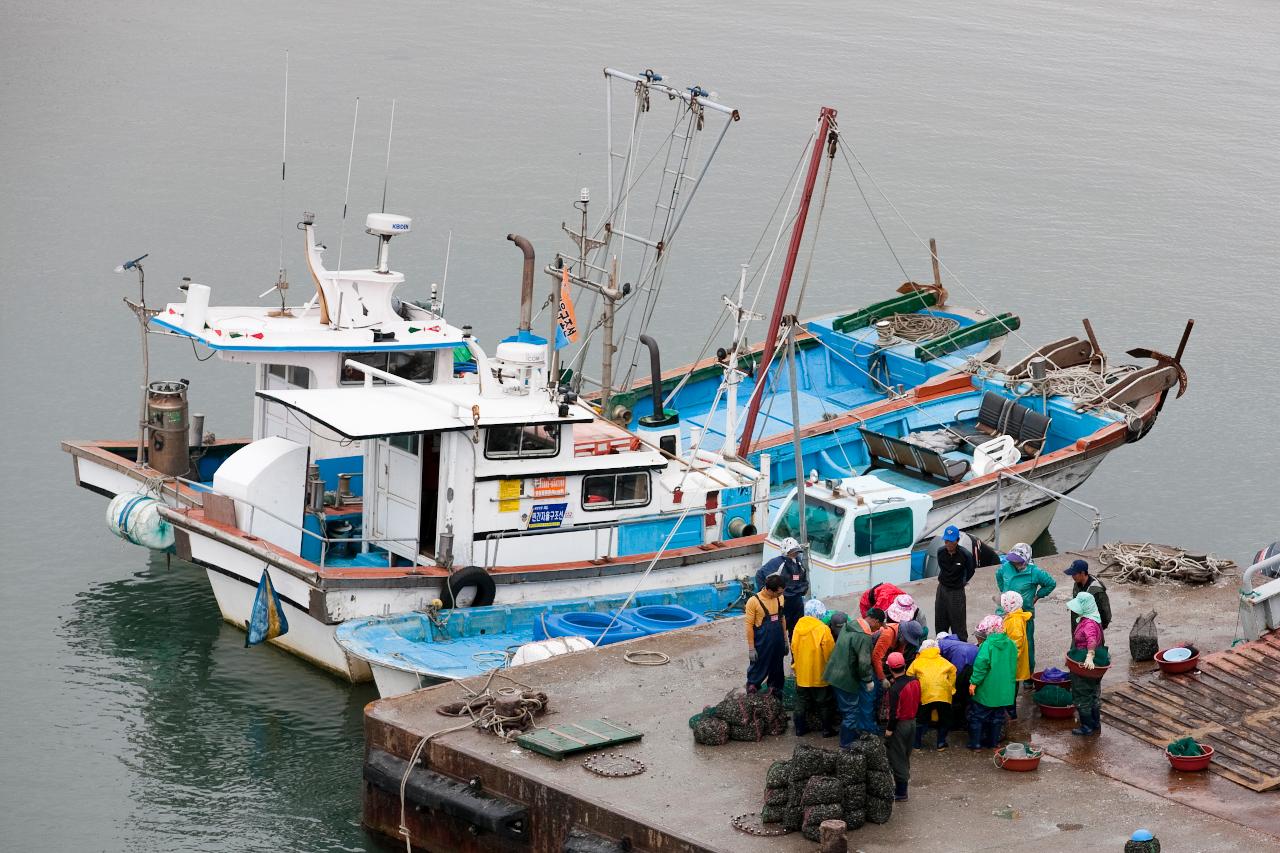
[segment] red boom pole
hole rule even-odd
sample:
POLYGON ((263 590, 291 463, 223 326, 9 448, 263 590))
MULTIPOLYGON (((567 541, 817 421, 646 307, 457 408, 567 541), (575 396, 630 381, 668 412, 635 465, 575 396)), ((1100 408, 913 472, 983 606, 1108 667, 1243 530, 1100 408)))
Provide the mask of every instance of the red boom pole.
POLYGON ((761 360, 756 370, 756 384, 752 393, 738 450, 739 457, 746 459, 751 448, 755 425, 762 399, 764 386, 770 364, 775 351, 775 341, 780 327, 788 297, 789 290, 803 236, 806 221, 821 161, 822 152, 827 145, 832 122, 838 113, 834 108, 823 107, 820 113, 818 129, 805 181, 804 189, 793 230, 766 337, 764 343, 761 360))

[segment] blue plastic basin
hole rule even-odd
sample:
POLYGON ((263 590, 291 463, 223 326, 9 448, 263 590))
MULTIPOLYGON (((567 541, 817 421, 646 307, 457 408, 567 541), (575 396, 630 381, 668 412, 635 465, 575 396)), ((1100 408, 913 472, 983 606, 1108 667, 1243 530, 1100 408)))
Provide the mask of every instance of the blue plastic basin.
POLYGON ((612 614, 596 612, 583 612, 549 615, 535 623, 535 641, 552 637, 579 636, 584 637, 600 646, 646 636, 648 632, 620 618, 614 621, 612 614))
POLYGON ((649 634, 654 634, 704 623, 710 621, 707 617, 679 605, 647 605, 626 610, 621 613, 621 619, 649 634))

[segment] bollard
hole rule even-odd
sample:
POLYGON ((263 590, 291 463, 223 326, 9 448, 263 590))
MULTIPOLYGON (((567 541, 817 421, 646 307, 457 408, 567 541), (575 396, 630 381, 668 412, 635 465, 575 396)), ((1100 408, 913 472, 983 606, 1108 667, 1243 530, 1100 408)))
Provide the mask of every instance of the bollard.
POLYGON ((827 820, 820 823, 819 853, 848 853, 848 844, 846 836, 847 826, 844 820, 827 820))

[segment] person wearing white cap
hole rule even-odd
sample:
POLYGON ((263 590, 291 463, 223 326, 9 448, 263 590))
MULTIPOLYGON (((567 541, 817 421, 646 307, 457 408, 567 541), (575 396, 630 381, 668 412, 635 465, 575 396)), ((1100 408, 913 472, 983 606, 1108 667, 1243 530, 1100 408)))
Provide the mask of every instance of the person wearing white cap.
POLYGON ((763 590, 767 576, 774 575, 782 577, 784 584, 783 613, 788 632, 792 632, 803 615, 805 598, 809 593, 809 575, 803 559, 804 549, 796 539, 789 537, 782 540, 779 549, 781 553, 764 564, 756 573, 755 580, 757 591, 763 590))

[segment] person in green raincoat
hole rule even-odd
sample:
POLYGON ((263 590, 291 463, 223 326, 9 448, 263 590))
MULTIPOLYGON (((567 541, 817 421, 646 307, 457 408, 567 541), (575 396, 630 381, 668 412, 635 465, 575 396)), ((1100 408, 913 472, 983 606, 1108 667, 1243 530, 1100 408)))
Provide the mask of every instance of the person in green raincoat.
POLYGON ((823 678, 833 689, 840 715, 839 743, 841 748, 848 748, 856 741, 860 732, 878 733, 880 729, 874 712, 875 681, 871 658, 875 637, 863 619, 856 622, 847 622, 837 638, 823 673, 823 678))
POLYGON ((1032 615, 1026 624, 1026 635, 1028 662, 1031 672, 1036 673, 1034 632, 1035 624, 1035 605, 1038 600, 1047 597, 1056 589, 1057 583, 1054 578, 1031 561, 1031 547, 1025 543, 1018 543, 1001 559, 1001 563, 996 572, 996 582, 1000 594, 1011 591, 1019 593, 1022 598, 1022 607, 1032 615))

